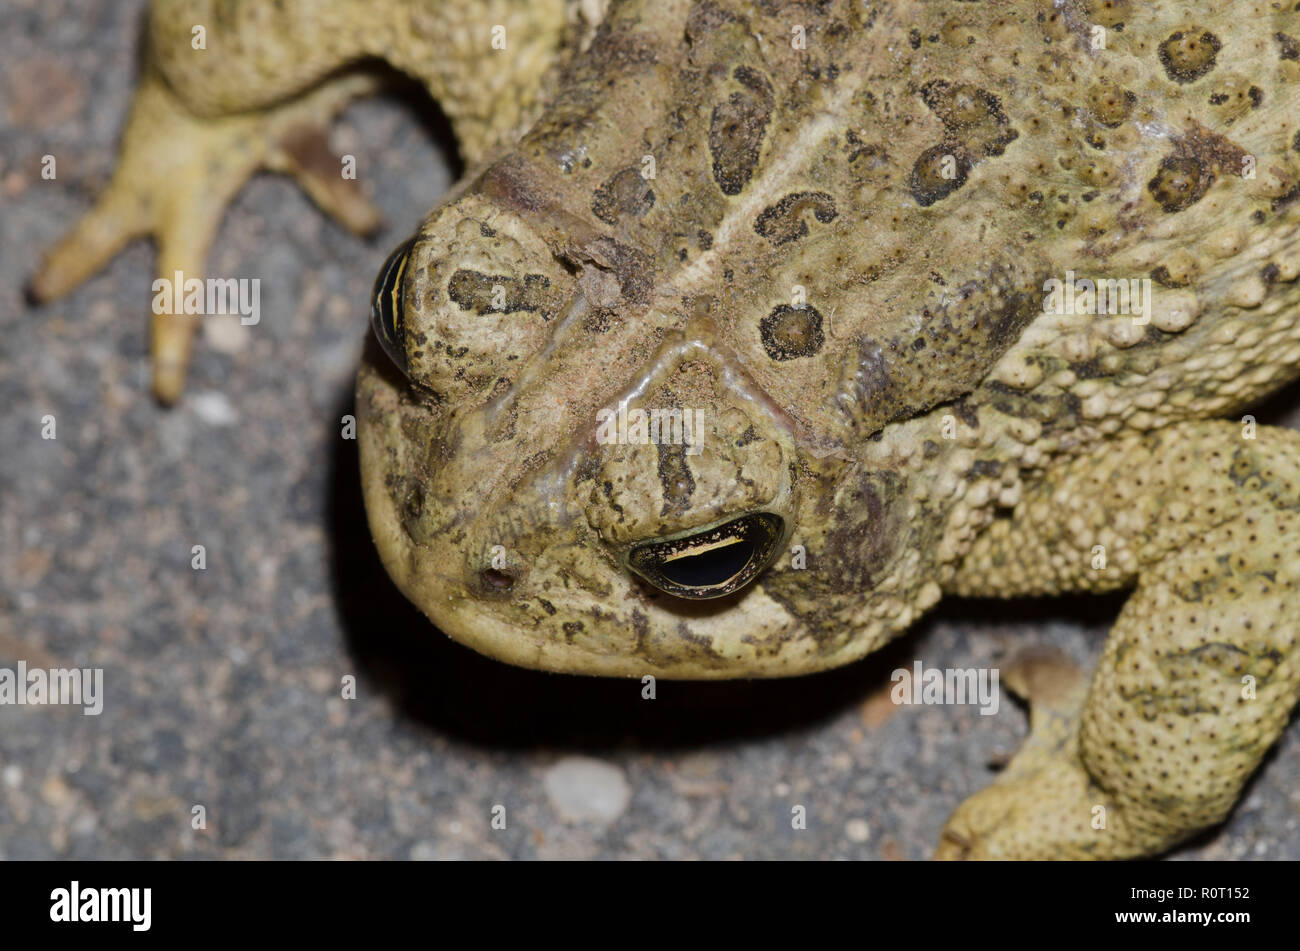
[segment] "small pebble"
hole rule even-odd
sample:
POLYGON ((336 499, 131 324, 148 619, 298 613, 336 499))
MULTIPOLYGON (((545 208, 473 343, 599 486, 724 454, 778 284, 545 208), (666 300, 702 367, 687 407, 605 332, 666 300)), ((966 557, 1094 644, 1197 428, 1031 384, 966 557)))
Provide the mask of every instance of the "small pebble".
POLYGON ((624 813, 630 799, 630 790, 622 770, 612 764, 589 757, 571 756, 560 760, 548 769, 543 780, 545 790, 552 806, 559 815, 571 822, 595 821, 608 823, 624 813))
POLYGON ((223 426, 236 422, 237 414, 234 408, 225 395, 217 391, 204 391, 191 395, 190 401, 196 415, 204 422, 212 426, 223 426))

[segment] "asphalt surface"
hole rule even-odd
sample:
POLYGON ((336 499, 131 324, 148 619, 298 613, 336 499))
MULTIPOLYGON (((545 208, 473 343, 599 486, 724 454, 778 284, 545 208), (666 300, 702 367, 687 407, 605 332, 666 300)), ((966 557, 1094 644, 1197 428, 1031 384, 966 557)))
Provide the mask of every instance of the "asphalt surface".
MULTIPOLYGON (((1055 644, 1083 663, 1095 657, 1119 601, 951 602, 881 654, 843 670, 793 681, 702 685, 660 683, 656 701, 642 701, 639 684, 537 674, 496 664, 450 642, 404 602, 382 572, 367 533, 356 472, 356 443, 339 438, 365 329, 366 294, 387 250, 410 232, 453 177, 434 111, 416 97, 387 97, 354 105, 334 131, 337 148, 358 155, 360 175, 388 216, 384 233, 368 244, 330 224, 287 179, 259 176, 231 206, 212 257, 211 273, 261 279, 261 324, 210 329, 199 343, 185 401, 168 411, 149 398, 145 358, 153 246, 137 242, 65 302, 32 309, 21 292, 41 253, 85 210, 112 170, 136 70, 142 2, 0 0, 0 596, 0 667, 103 667, 104 713, 90 717, 70 708, 0 706, 0 859, 170 857, 623 858, 836 857, 897 860, 927 857, 950 810, 994 776, 991 765, 1015 750, 1027 727, 1024 708, 1006 699, 995 717, 961 706, 895 707, 887 700, 891 671, 919 659, 928 667, 996 667, 1031 645, 1055 644), (57 179, 41 180, 41 156, 57 156, 57 179), (193 545, 206 547, 206 570, 191 569, 193 545), (41 439, 44 416, 55 416, 57 439, 41 439), (793 807, 806 808, 807 829, 792 829, 793 807), (492 829, 493 808, 504 807, 505 829, 492 829), (341 696, 347 676, 355 677, 356 699, 341 696)), ((1174 853, 1176 858, 1300 858, 1300 731, 1294 722, 1227 823, 1174 853)), ((1294 388, 1261 412, 1261 419, 1296 424, 1294 388)))

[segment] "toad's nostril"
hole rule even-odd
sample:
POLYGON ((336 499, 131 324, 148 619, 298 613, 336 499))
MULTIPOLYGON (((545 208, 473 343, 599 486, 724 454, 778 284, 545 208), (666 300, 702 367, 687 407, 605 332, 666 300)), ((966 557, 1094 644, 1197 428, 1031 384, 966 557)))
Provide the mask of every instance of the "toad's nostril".
POLYGON ((502 592, 511 590, 515 583, 515 577, 508 572, 493 568, 489 568, 481 571, 481 578, 484 584, 488 589, 502 592))
POLYGON ((628 555, 628 566, 660 590, 683 598, 702 599, 721 597, 739 590, 755 578, 772 560, 784 531, 784 522, 778 515, 763 512, 749 514, 715 527, 693 532, 683 536, 646 542, 634 547, 628 555))

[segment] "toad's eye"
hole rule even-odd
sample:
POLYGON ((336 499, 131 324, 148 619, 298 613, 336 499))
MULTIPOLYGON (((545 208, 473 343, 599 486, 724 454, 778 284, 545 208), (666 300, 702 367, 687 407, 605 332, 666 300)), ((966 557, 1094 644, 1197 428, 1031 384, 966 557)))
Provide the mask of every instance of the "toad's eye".
POLYGON ((407 369, 405 342, 403 277, 405 272, 410 250, 414 242, 413 237, 400 245, 390 254, 380 271, 373 290, 370 314, 372 328, 383 349, 396 366, 405 373, 407 369))
POLYGON ((702 599, 721 597, 739 590, 755 578, 771 561, 777 551, 784 529, 783 518, 772 513, 760 512, 745 515, 715 527, 693 532, 682 537, 650 541, 635 546, 628 555, 629 567, 659 589, 681 598, 702 599))

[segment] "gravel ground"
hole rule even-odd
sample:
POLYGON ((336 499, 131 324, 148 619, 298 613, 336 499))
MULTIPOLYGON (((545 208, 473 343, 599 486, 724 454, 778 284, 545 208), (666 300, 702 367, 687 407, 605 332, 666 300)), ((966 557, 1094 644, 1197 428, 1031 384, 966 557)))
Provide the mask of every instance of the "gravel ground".
MULTIPOLYGON (((951 809, 993 776, 989 763, 1015 749, 1027 726, 1023 708, 1009 701, 991 718, 970 707, 892 707, 889 674, 898 666, 997 666, 1029 645, 1053 643, 1085 663, 1095 656, 1118 601, 952 602, 882 654, 840 671, 789 682, 660 685, 655 702, 641 701, 639 685, 531 673, 488 661, 450 642, 405 603, 383 574, 366 532, 353 442, 338 438, 364 331, 366 293, 383 257, 448 185, 452 174, 429 107, 394 97, 357 104, 338 123, 335 145, 354 154, 389 223, 374 243, 360 242, 325 220, 287 180, 266 176, 249 184, 226 215, 210 272, 262 279, 262 323, 208 334, 200 343, 184 402, 164 411, 148 397, 145 358, 152 246, 137 242, 67 301, 33 310, 20 290, 41 254, 86 208, 109 175, 134 81, 142 1, 0 0, 0 406, 0 665, 103 667, 104 714, 93 718, 65 708, 0 707, 0 858, 308 857, 519 858, 926 857, 951 809), (57 179, 41 180, 42 155, 57 156, 57 179), (190 569, 193 544, 207 548, 207 570, 190 569), (40 438, 45 415, 57 418, 57 440, 40 438), (795 805, 806 807, 807 829, 790 828, 795 805), (344 677, 356 677, 356 700, 340 697, 344 677), (505 829, 491 827, 495 807, 505 807, 505 829), (204 806, 206 828, 193 828, 194 806, 204 806)), ((1226 825, 1176 852, 1176 858, 1300 858, 1300 730, 1293 724, 1226 825)), ((1260 416, 1295 425, 1300 394, 1293 388, 1260 416)))

